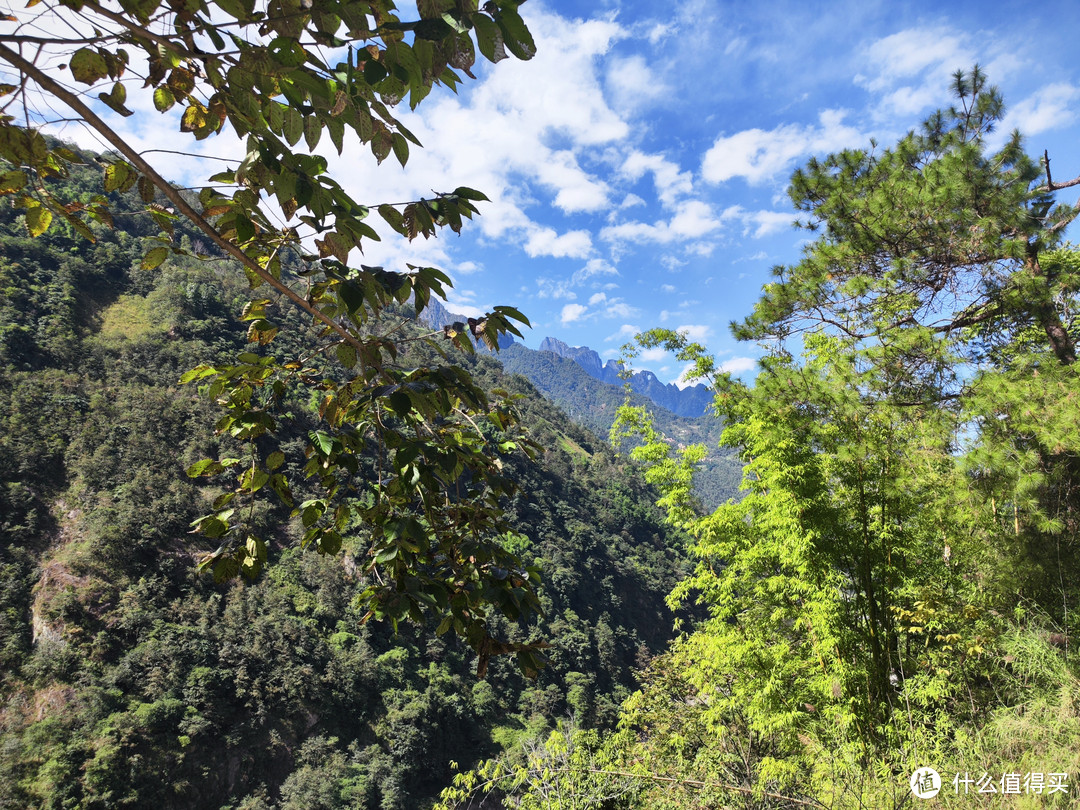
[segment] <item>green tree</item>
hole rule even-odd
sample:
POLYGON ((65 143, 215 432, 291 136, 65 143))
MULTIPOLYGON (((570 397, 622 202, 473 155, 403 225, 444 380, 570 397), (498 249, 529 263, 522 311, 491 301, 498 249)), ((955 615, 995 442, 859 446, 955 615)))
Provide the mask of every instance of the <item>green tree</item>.
MULTIPOLYGON (((450 360, 411 369, 396 363, 403 341, 419 339, 383 319, 387 310, 410 302, 417 312, 450 283, 440 270, 410 266, 404 273, 348 264, 351 252, 378 235, 366 221, 371 207, 357 203, 333 177, 319 144, 341 151, 346 136, 368 145, 379 163, 391 155, 403 165, 417 140, 391 111, 405 97, 413 108, 438 84, 454 89, 474 65, 477 50, 490 61, 532 57, 535 45, 512 0, 419 0, 412 16, 399 16, 390 0, 274 0, 264 8, 246 0, 197 0, 179 5, 147 0, 121 3, 119 10, 93 0, 71 0, 49 9, 33 4, 6 19, 15 25, 0 37, 0 57, 10 78, 0 91, 7 99, 0 117, 0 193, 13 197, 32 237, 54 226, 93 239, 111 223, 114 194, 137 189, 158 232, 141 262, 144 270, 193 251, 177 236, 185 219, 213 246, 200 251, 239 262, 253 289, 270 288, 242 310, 252 348, 226 365, 201 366, 183 377, 201 383, 225 411, 216 428, 245 451, 194 464, 189 476, 233 476, 235 480, 194 528, 219 546, 205 561, 218 578, 257 573, 267 558, 267 544, 251 520, 256 495, 272 489, 305 528, 304 543, 333 554, 347 534, 365 533, 369 543, 364 599, 372 614, 396 621, 433 612, 478 651, 482 671, 490 654, 513 650, 529 672, 539 665, 529 648, 496 642, 487 634, 486 607, 493 605, 513 619, 536 610, 536 573, 505 551, 499 537, 509 530, 498 503, 514 490, 499 457, 531 448, 520 435, 512 405, 497 394, 490 396, 450 360), (130 116, 129 94, 146 93, 159 112, 180 111, 179 130, 200 141, 227 131, 246 141, 246 157, 212 176, 196 195, 182 191, 96 111, 89 94, 120 116, 130 116), (51 143, 36 129, 54 116, 82 121, 116 151, 105 159, 102 192, 61 198, 52 182, 83 159, 74 149, 51 143), (294 504, 283 453, 274 443, 281 402, 298 388, 317 401, 322 424, 311 433, 302 473, 321 487, 320 497, 294 504), (287 300, 315 326, 303 352, 283 359, 268 353, 284 321, 287 300), (300 265, 289 259, 310 243, 318 250, 300 265)), ((430 237, 444 226, 458 232, 485 196, 460 187, 425 200, 376 206, 379 216, 404 238, 430 237)), ((492 347, 524 317, 511 307, 497 307, 485 317, 448 328, 440 336, 468 353, 477 339, 492 347)))
MULTIPOLYGON (((906 790, 868 775, 876 769, 910 773, 921 755, 944 762, 963 733, 974 735, 991 711, 1016 699, 1006 642, 1026 611, 1043 612, 1068 632, 1075 597, 1075 528, 1080 380, 1075 370, 1077 260, 1059 241, 1078 209, 1055 203, 1054 192, 1080 182, 1053 183, 1047 166, 1027 158, 1018 132, 992 155, 985 141, 1004 111, 1000 97, 978 69, 955 75, 956 106, 935 114, 891 149, 851 150, 811 162, 792 178, 791 197, 818 236, 795 266, 779 267, 750 318, 733 326, 738 338, 768 341, 756 383, 748 387, 719 372, 705 349, 666 329, 639 336, 641 346, 672 349, 715 387, 717 412, 727 424, 723 440, 742 452, 744 496, 703 517, 693 508, 690 483, 700 449, 674 453, 641 410, 626 409, 613 432, 613 441, 634 432, 646 440, 634 453, 650 465, 647 476, 661 487, 670 518, 694 535, 700 564, 670 599, 703 603, 710 616, 677 642, 663 662, 698 704, 657 743, 630 747, 629 758, 658 753, 654 763, 703 780, 709 768, 739 782, 837 804, 885 806, 907 800, 906 790)), ((652 691, 629 705, 623 719, 630 734, 648 729, 652 691)))
POLYGON ((767 286, 752 315, 734 328, 742 339, 782 338, 823 325, 855 340, 893 381, 900 400, 918 380, 938 386, 956 380, 951 351, 969 357, 979 348, 979 335, 1009 333, 1033 323, 1062 364, 1075 361, 1075 341, 1062 319, 1060 292, 1075 292, 1076 276, 1042 267, 1041 257, 1056 246, 1079 209, 1056 202, 1054 192, 1080 184, 1080 179, 1054 183, 1046 155, 1041 164, 1025 154, 1020 132, 1013 132, 999 151, 990 154, 986 141, 1004 115, 1004 100, 977 66, 970 73, 956 72, 953 89, 957 104, 928 117, 918 132, 911 132, 890 149, 846 150, 809 163, 793 175, 789 192, 796 209, 807 214, 800 226, 822 234, 807 246, 799 264, 774 268, 777 281, 767 286))

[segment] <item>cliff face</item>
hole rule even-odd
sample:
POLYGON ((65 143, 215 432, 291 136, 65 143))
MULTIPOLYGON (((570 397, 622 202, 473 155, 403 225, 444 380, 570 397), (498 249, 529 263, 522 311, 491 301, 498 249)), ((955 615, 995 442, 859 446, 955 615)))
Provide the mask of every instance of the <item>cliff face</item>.
POLYGON ((552 337, 547 337, 540 343, 539 351, 549 351, 557 355, 574 361, 592 376, 607 382, 618 382, 618 368, 614 361, 609 361, 608 365, 613 369, 613 379, 605 379, 605 373, 608 369, 604 366, 598 353, 589 347, 571 347, 564 342, 552 337))
MULTIPOLYGON (((694 418, 704 414, 712 398, 708 389, 701 384, 680 389, 677 385, 662 383, 652 371, 643 370, 633 374, 630 380, 631 388, 657 404, 680 416, 694 418)), ((547 337, 540 343, 540 351, 549 351, 557 355, 574 361, 593 377, 607 383, 620 384, 619 364, 612 359, 603 364, 597 352, 589 347, 572 347, 557 338, 547 337)))

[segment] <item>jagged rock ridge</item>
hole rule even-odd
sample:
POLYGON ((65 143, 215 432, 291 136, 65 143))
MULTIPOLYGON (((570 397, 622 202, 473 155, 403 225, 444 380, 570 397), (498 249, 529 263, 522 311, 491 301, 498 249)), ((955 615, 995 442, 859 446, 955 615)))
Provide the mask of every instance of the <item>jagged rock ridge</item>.
MULTIPOLYGON (((692 418, 704 415, 712 399, 709 389, 702 384, 679 389, 678 385, 662 383, 652 371, 643 370, 634 373, 630 380, 631 388, 657 404, 680 416, 692 418)), ((619 376, 620 367, 617 361, 610 360, 603 364, 597 352, 589 347, 572 347, 557 338, 547 337, 540 344, 540 351, 549 351, 557 355, 574 361, 593 377, 607 383, 619 385, 622 381, 619 376)))

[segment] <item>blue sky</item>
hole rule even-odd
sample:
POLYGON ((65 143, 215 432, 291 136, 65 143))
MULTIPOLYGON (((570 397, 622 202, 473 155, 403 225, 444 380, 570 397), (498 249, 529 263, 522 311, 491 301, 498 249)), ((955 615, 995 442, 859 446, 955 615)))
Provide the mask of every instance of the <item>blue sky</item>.
MULTIPOLYGON (((438 90, 404 120, 424 143, 403 170, 390 160, 377 168, 368 151, 349 145, 341 158, 328 153, 334 171, 363 202, 399 201, 468 184, 492 197, 465 233, 409 245, 391 234, 352 260, 394 268, 406 261, 442 267, 455 279, 449 309, 472 315, 498 303, 519 307, 534 323, 524 342, 534 348, 548 334, 612 357, 634 331, 655 326, 685 328, 735 371, 751 370, 757 347, 732 340, 727 324, 748 314, 772 265, 796 261, 805 235, 789 226, 794 218, 785 190, 790 173, 810 156, 868 144, 871 137, 888 146, 936 107, 948 105, 950 74, 978 62, 1006 96, 1008 128, 1020 128, 1033 155, 1049 149, 1055 180, 1080 175, 1080 64, 1075 59, 1075 40, 1080 33, 1080 4, 1073 2, 734 2, 601 0, 587 4, 549 0, 530 0, 520 9, 538 44, 535 60, 483 66, 458 95, 438 90)), ((175 139, 175 123, 154 114, 146 101, 146 114, 116 122, 146 149, 175 139)), ((678 378, 680 367, 657 354, 645 360, 665 381, 678 378)), ((232 148, 214 139, 198 147, 222 155, 232 148)))
MULTIPOLYGON (((773 264, 797 261, 805 233, 795 230, 785 187, 792 171, 810 156, 867 144, 872 136, 889 145, 934 109, 948 104, 950 74, 978 62, 1001 89, 1008 105, 1007 131, 1019 126, 1033 154, 1048 148, 1057 179, 1080 175, 1080 67, 1074 59, 1076 35, 1080 35, 1080 3, 829 3, 603 2, 591 4, 530 0, 520 10, 537 39, 538 55, 529 63, 502 62, 457 97, 432 97, 412 123, 427 148, 404 172, 388 165, 362 175, 383 193, 472 185, 493 197, 468 233, 409 248, 389 242, 367 251, 368 260, 423 259, 450 270, 456 285, 450 304, 461 312, 505 302, 519 307, 534 322, 525 342, 534 348, 547 334, 613 356, 632 332, 654 326, 684 328, 703 341, 734 371, 751 369, 757 348, 732 340, 727 323, 748 314, 773 264)), ((681 368, 658 354, 646 360, 666 381, 676 379, 681 368)))

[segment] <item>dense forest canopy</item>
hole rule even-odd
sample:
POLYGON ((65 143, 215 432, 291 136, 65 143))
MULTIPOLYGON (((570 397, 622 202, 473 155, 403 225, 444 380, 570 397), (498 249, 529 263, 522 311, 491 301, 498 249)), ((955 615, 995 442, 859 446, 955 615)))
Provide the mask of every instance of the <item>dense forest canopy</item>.
MULTIPOLYGON (((501 505, 515 532, 508 549, 544 574, 536 595, 544 614, 528 623, 494 617, 492 631, 511 643, 546 642, 547 666, 529 681, 505 655, 491 660, 484 680, 476 679, 477 654, 431 620, 421 625, 365 620, 366 535, 354 528, 335 556, 302 551, 303 529, 279 500, 259 503, 249 520, 267 543, 268 566, 256 577, 217 582, 196 564, 216 542, 190 533, 192 523, 232 485, 183 473, 206 455, 236 456, 245 443, 215 430, 216 406, 178 380, 188 368, 226 360, 249 346, 246 324, 236 318, 249 292, 237 266, 180 255, 147 270, 141 260, 156 232, 134 190, 109 196, 116 228, 99 230, 93 243, 62 227, 30 239, 16 209, 0 209, 0 448, 6 460, 0 473, 0 807, 412 808, 429 804, 452 777, 451 761, 466 769, 480 757, 516 749, 570 714, 586 727, 610 727, 635 683, 631 672, 664 650, 673 619, 663 597, 687 573, 686 541, 663 524, 653 493, 599 440, 540 398, 523 377, 506 376, 492 357, 478 354, 462 361, 479 386, 505 389, 532 441, 549 448, 538 460, 510 456, 504 462, 519 491, 501 505)), ((299 386, 285 394, 279 438, 285 471, 302 471, 310 432, 319 426, 319 402, 299 386)), ((299 349, 314 337, 298 315, 286 315, 277 345, 299 349)), ((58 192, 93 185, 100 170, 85 151, 58 192)), ((433 348, 416 339, 405 345, 401 362, 422 365, 439 359, 433 348)), ((424 335, 407 306, 386 314, 410 335, 424 335)), ((317 486, 298 474, 292 493, 299 503, 318 496, 317 486)), ((178 224, 178 242, 193 246, 199 233, 178 224)))

